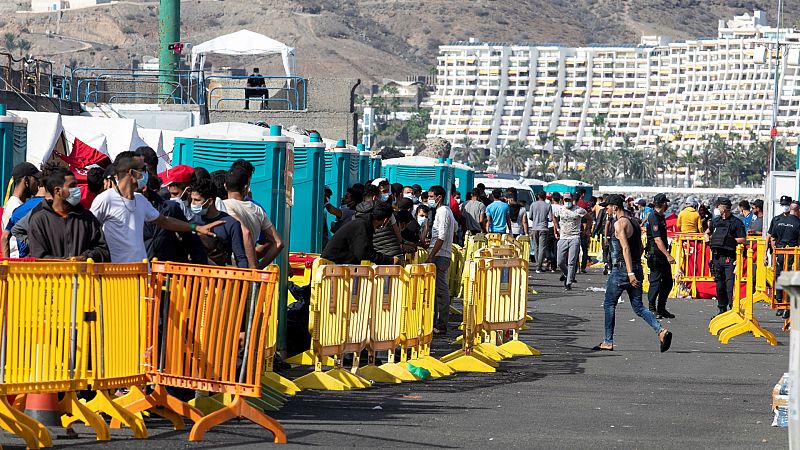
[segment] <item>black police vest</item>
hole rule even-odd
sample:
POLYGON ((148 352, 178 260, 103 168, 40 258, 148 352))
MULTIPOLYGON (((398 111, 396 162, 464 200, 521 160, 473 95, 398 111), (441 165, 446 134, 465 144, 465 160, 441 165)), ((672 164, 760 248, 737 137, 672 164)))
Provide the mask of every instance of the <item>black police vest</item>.
POLYGON ((732 235, 734 225, 733 222, 734 218, 730 216, 727 220, 719 219, 713 221, 714 230, 709 241, 709 244, 712 250, 722 250, 734 252, 736 250, 737 244, 735 239, 732 235))

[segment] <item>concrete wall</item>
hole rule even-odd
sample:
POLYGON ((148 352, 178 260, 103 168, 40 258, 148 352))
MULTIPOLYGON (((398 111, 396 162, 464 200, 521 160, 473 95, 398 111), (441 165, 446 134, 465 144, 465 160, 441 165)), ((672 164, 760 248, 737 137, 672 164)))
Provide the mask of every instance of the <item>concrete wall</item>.
MULTIPOLYGON (((357 117, 353 105, 355 88, 360 84, 360 80, 355 79, 312 78, 307 80, 307 107, 305 111, 266 110, 262 111, 253 110, 258 106, 251 104, 251 110, 243 110, 243 103, 236 109, 209 109, 209 118, 211 122, 253 122, 262 121, 272 124, 279 124, 287 127, 296 126, 303 129, 313 129, 321 133, 324 138, 337 139, 344 139, 353 144, 357 134, 357 117)), ((227 107, 234 106, 229 103, 227 107)))
POLYGON ((210 122, 253 122, 262 121, 272 124, 279 124, 286 128, 294 126, 304 129, 313 129, 319 132, 324 138, 337 139, 345 139, 350 143, 354 143, 356 135, 357 118, 355 113, 341 112, 309 111, 249 111, 209 111, 210 122))

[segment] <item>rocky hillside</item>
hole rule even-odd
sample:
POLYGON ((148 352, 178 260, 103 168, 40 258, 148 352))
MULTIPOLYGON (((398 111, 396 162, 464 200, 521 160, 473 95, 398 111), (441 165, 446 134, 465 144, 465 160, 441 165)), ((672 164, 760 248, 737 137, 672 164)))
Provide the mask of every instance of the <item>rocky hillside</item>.
MULTIPOLYGON (((182 2, 182 40, 195 43, 244 28, 264 34, 295 47, 299 73, 309 76, 361 77, 365 81, 427 74, 434 65, 438 46, 449 41, 473 37, 488 41, 560 42, 572 45, 637 42, 640 34, 666 34, 679 38, 716 35, 717 20, 758 8, 768 10, 772 22, 775 14, 774 1, 722 0, 249 0, 193 0, 182 2)), ((32 53, 46 56, 58 63, 115 67, 129 65, 131 60, 157 56, 158 32, 158 1, 123 0, 115 4, 59 13, 27 14, 13 12, 28 9, 30 3, 20 0, 0 1, 0 29, 33 43, 32 53)), ((269 73, 281 73, 280 57, 264 59, 213 57, 212 62, 218 66, 260 66, 269 73)), ((793 24, 800 10, 800 2, 787 2, 786 23, 793 24)))

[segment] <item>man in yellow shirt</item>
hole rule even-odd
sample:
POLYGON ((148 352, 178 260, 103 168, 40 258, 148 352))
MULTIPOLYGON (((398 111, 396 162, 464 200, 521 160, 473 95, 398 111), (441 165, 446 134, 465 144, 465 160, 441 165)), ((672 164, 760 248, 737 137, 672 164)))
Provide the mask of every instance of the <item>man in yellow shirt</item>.
POLYGON ((698 233, 702 232, 701 218, 696 208, 699 202, 693 197, 688 197, 685 202, 686 207, 678 214, 676 226, 679 232, 684 233, 698 233))

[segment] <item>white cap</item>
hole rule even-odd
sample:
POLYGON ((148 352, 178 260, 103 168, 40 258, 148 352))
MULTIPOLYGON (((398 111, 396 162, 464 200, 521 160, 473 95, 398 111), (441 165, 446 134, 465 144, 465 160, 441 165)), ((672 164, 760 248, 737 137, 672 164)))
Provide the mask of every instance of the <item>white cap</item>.
POLYGON ((375 178, 377 179, 373 180, 371 184, 375 186, 379 186, 383 181, 389 181, 385 178, 375 178))

